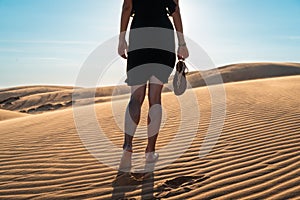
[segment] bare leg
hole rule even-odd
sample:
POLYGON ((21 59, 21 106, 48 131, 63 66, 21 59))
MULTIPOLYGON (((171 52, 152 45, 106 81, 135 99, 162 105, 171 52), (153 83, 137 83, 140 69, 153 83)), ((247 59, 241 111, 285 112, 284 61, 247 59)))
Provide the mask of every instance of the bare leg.
POLYGON ((123 149, 127 151, 132 152, 132 141, 138 124, 140 120, 141 108, 142 105, 145 97, 146 88, 146 84, 144 85, 131 86, 131 98, 126 110, 125 117, 125 129, 123 149))
POLYGON ((163 86, 163 83, 155 77, 153 75, 150 79, 149 86, 149 90, 148 94, 149 104, 148 125, 148 144, 145 151, 146 153, 155 151, 155 147, 160 127, 161 123, 162 115, 161 98, 161 94, 163 86))

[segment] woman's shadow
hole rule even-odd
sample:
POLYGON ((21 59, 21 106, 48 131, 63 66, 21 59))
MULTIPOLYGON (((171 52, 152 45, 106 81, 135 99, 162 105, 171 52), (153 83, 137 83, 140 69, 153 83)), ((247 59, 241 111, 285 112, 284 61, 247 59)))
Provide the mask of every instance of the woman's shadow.
POLYGON ((131 192, 137 189, 138 189, 140 185, 142 190, 141 194, 141 198, 144 199, 155 199, 154 196, 154 174, 153 172, 155 168, 155 163, 145 163, 144 165, 144 169, 138 172, 132 173, 134 172, 130 172, 131 168, 132 160, 132 154, 133 153, 124 151, 121 160, 120 159, 119 169, 115 178, 112 184, 113 190, 112 195, 112 199, 126 199, 126 193, 131 192))

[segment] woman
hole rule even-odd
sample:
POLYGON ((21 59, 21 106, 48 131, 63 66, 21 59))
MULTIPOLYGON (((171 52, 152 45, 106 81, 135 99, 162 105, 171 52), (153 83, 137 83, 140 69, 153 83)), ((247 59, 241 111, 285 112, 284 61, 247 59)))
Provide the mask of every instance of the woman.
POLYGON ((120 56, 127 60, 127 83, 131 88, 131 98, 126 111, 125 120, 125 135, 123 148, 124 152, 132 152, 132 143, 133 137, 140 119, 141 107, 145 98, 146 88, 148 82, 148 97, 149 103, 148 126, 148 144, 145 151, 146 162, 154 162, 158 159, 158 155, 155 151, 155 146, 161 122, 162 115, 161 102, 161 95, 163 84, 168 82, 168 79, 175 65, 176 59, 175 49, 174 28, 168 16, 171 16, 177 32, 178 43, 177 56, 180 60, 188 57, 189 53, 184 39, 182 23, 178 0, 124 0, 121 19, 121 24, 119 40, 118 52, 120 56), (128 48, 125 37, 131 15, 133 18, 130 29, 129 44, 128 48))

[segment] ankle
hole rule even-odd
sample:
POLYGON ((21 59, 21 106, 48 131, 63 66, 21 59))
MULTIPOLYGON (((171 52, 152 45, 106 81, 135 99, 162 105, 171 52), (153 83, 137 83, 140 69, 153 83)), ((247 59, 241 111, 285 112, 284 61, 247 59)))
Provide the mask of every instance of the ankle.
POLYGON ((148 148, 145 149, 145 153, 155 152, 155 148, 146 147, 148 148))
POLYGON ((132 152, 132 144, 125 144, 127 143, 123 144, 123 150, 130 152, 132 152))

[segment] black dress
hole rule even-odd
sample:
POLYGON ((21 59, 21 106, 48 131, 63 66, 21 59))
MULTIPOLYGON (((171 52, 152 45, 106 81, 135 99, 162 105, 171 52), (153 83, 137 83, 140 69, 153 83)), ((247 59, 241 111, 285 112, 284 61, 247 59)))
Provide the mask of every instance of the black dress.
POLYGON ((164 83, 167 83, 170 75, 173 70, 176 61, 174 29, 169 17, 175 10, 177 5, 173 0, 133 0, 133 20, 130 28, 128 56, 127 63, 127 77, 126 81, 129 86, 144 84, 148 81, 151 76, 154 76, 164 83))

